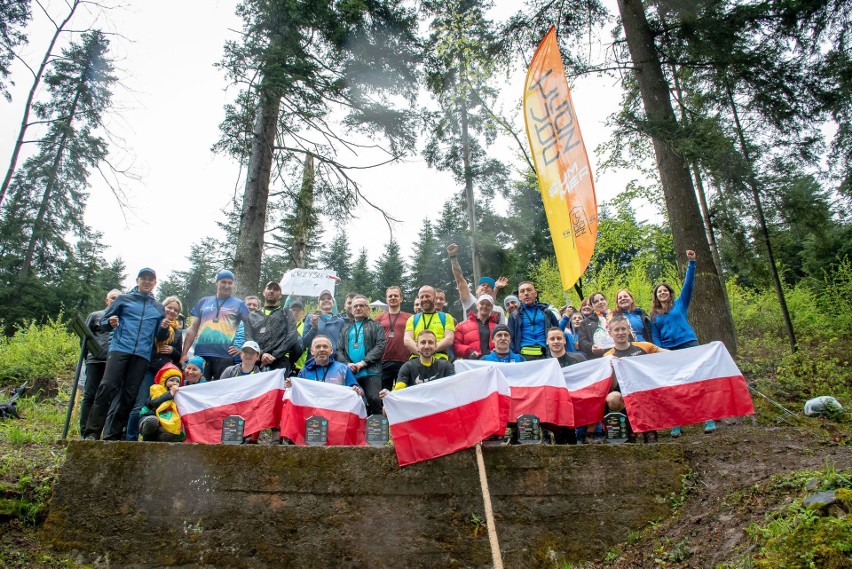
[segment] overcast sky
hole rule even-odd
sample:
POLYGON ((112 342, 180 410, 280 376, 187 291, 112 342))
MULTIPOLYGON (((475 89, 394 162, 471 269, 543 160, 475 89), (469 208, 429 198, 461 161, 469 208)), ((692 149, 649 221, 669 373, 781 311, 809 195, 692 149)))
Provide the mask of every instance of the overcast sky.
MULTIPOLYGON (((109 129, 120 138, 125 151, 112 150, 111 159, 131 168, 141 177, 138 182, 124 181, 132 207, 123 213, 108 188, 94 173, 87 211, 87 223, 104 234, 108 260, 119 256, 126 262, 129 284, 140 266, 154 266, 161 279, 174 270, 184 268, 191 244, 207 236, 219 234, 215 222, 221 218, 221 211, 243 187, 239 164, 210 150, 217 137, 224 106, 238 91, 227 88, 223 73, 213 67, 222 55, 224 42, 234 37, 242 22, 234 15, 236 0, 146 0, 113 12, 98 21, 104 29, 122 34, 112 39, 111 50, 122 85, 116 89, 108 121, 109 129)), ((435 218, 444 201, 459 188, 449 174, 428 169, 418 156, 402 162, 354 174, 367 197, 402 222, 393 229, 406 255, 426 214, 435 218)), ((617 110, 621 93, 614 79, 589 77, 575 81, 572 93, 577 114, 596 177, 596 189, 599 203, 613 198, 636 173, 622 172, 599 174, 594 149, 610 135, 604 125, 607 116, 617 110)), ((5 172, 32 77, 21 64, 13 69, 13 103, 1 102, 0 161, 5 172)), ((390 234, 381 216, 362 203, 348 226, 353 257, 362 246, 367 247, 371 261, 377 259, 390 234)), ((28 31, 31 40, 23 55, 34 68, 49 42, 52 27, 33 3, 34 20, 28 31)), ((518 126, 523 124, 519 106, 524 86, 522 71, 502 86, 501 104, 518 126)), ((494 147, 495 154, 515 163, 516 144, 505 136, 494 147)), ((498 0, 496 15, 509 13, 519 4, 514 0, 498 0)), ((92 21, 91 15, 81 11, 73 27, 78 30, 92 21)), ((55 17, 62 13, 65 3, 55 0, 45 3, 55 17)), ((341 156, 342 161, 358 165, 358 157, 341 156)), ((319 227, 316 236, 326 240, 326 228, 319 227)))

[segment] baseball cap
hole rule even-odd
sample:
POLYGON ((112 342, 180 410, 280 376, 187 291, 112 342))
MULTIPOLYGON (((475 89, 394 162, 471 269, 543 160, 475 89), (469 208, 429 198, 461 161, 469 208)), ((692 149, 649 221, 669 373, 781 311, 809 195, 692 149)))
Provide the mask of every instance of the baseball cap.
POLYGON ((304 309, 304 305, 303 302, 296 300, 298 301, 293 301, 290 305, 291 310, 292 309, 296 309, 296 308, 300 309, 304 309))
POLYGON ((281 291, 280 283, 276 281, 269 281, 265 286, 264 288, 276 288, 281 291))
POLYGON ((494 300, 492 296, 487 294, 481 294, 477 299, 477 304, 481 303, 482 301, 486 301, 490 303, 493 307, 494 303, 494 300))
POLYGON ((155 279, 156 277, 156 272, 151 268, 145 267, 140 270, 137 275, 137 278, 141 277, 144 274, 151 274, 155 279))
POLYGON ((254 351, 259 354, 260 353, 260 349, 258 343, 250 340, 245 342, 242 346, 241 351, 245 350, 250 349, 254 351))

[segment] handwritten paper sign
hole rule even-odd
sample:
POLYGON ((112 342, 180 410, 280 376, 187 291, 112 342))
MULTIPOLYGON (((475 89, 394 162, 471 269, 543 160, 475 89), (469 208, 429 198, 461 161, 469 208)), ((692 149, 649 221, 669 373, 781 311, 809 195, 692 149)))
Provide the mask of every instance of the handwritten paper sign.
POLYGON ((282 293, 286 295, 291 294, 313 297, 318 297, 323 290, 329 290, 333 296, 336 284, 339 280, 336 275, 335 271, 322 269, 306 269, 298 268, 291 270, 284 274, 280 283, 282 293))

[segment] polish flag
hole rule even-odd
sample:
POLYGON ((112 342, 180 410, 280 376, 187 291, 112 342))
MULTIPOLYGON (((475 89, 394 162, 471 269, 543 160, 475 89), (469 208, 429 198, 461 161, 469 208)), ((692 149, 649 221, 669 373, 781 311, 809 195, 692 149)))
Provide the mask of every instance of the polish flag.
MULTIPOLYGON (((521 414, 531 414, 537 416, 542 423, 548 423, 553 425, 574 426, 574 413, 570 395, 563 377, 562 370, 556 359, 543 359, 528 362, 496 364, 506 378, 511 391, 510 422, 514 422, 521 414)), ((494 362, 478 360, 461 360, 455 360, 454 365, 457 372, 494 366, 494 362)))
POLYGON ((305 445, 306 420, 313 415, 324 416, 328 421, 328 439, 327 446, 354 445, 366 446, 366 408, 362 397, 349 387, 294 377, 290 378, 292 387, 286 390, 280 425, 281 435, 300 445, 305 445))
POLYGON ((656 430, 717 419, 754 414, 753 404, 744 378, 723 343, 717 341, 698 347, 613 360, 613 363, 632 427, 637 432, 656 430))
POLYGON ((202 383, 181 387, 175 396, 175 401, 186 432, 185 442, 196 443, 217 444, 221 442, 221 432, 224 419, 231 415, 239 415, 245 419, 245 435, 278 426, 281 413, 285 376, 282 369, 268 372, 202 383))
POLYGON ((597 358, 566 367, 561 369, 564 382, 570 394, 573 407, 574 421, 574 426, 581 426, 594 424, 602 420, 605 408, 605 399, 611 388, 613 374, 610 358, 597 358))
POLYGON ((403 466, 447 455, 472 446, 494 434, 504 435, 508 421, 510 402, 509 387, 505 377, 497 367, 490 366, 465 372, 389 393, 383 400, 399 464, 403 466))

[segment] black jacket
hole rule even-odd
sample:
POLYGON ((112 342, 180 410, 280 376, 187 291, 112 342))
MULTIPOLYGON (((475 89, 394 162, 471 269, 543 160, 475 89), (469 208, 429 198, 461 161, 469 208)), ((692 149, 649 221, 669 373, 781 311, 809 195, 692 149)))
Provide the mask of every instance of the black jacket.
POLYGON ((261 310, 251 314, 250 319, 253 339, 258 343, 262 352, 270 354, 277 360, 285 358, 289 354, 289 359, 298 359, 302 352, 301 336, 297 332, 295 318, 289 308, 279 306, 268 315, 261 310))
MULTIPOLYGON (((363 329, 362 329, 366 352, 365 356, 363 360, 367 365, 366 369, 368 374, 373 375, 380 375, 382 368, 382 359, 386 345, 386 337, 383 327, 378 323, 368 317, 363 322, 363 329)), ((356 321, 346 321, 341 331, 338 341, 336 356, 337 361, 347 364, 354 363, 348 356, 348 335, 350 330, 356 321)))
POLYGON ((593 313, 585 318, 578 330, 578 342, 580 351, 589 359, 599 358, 603 355, 597 355, 592 352, 592 348, 594 344, 594 334, 599 326, 599 318, 597 313, 593 313))

